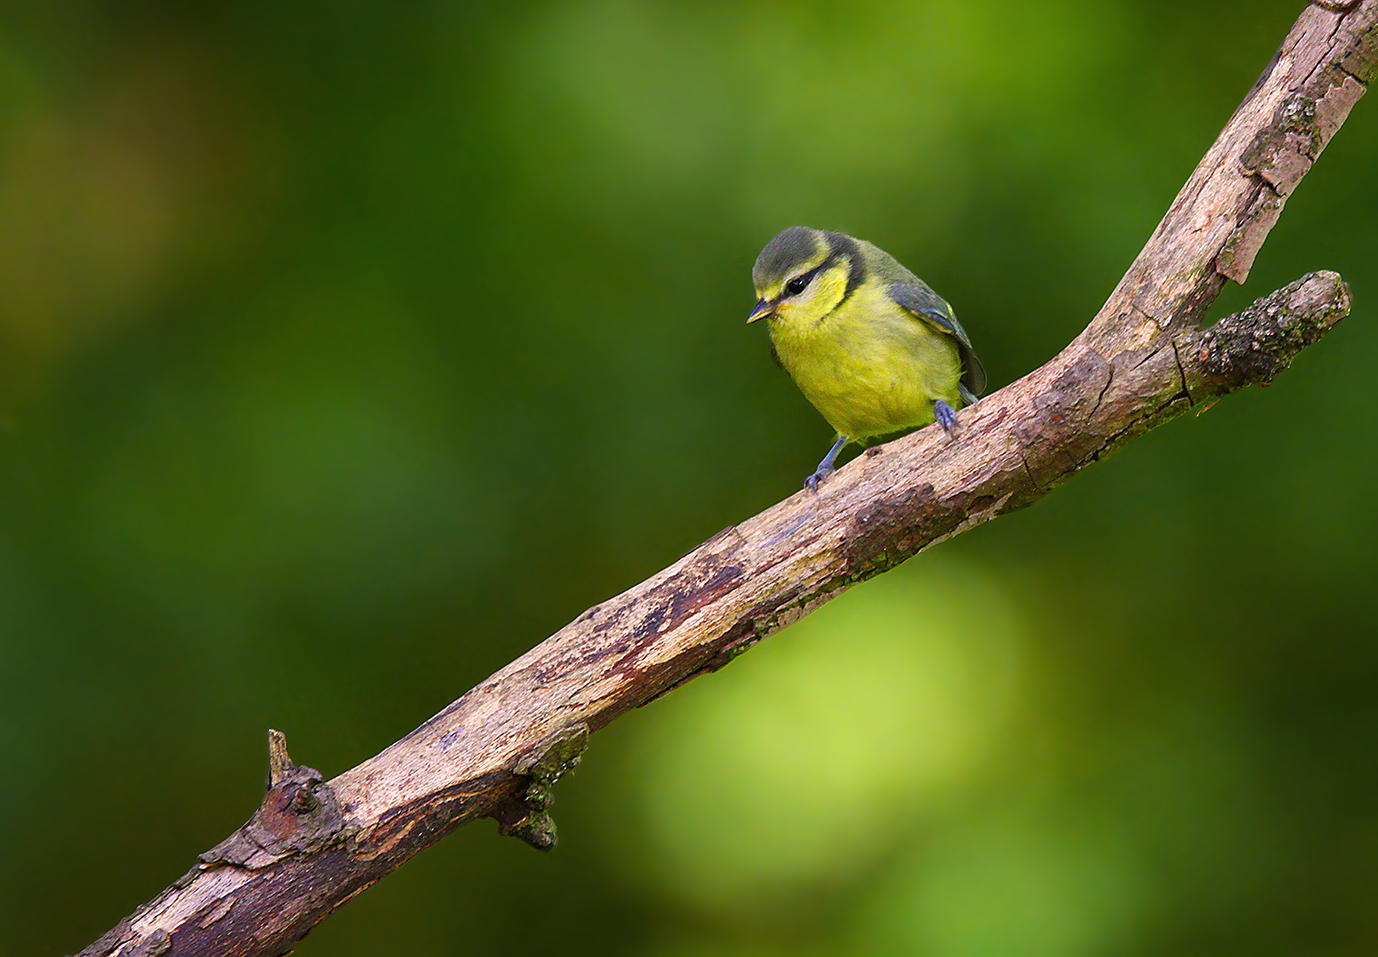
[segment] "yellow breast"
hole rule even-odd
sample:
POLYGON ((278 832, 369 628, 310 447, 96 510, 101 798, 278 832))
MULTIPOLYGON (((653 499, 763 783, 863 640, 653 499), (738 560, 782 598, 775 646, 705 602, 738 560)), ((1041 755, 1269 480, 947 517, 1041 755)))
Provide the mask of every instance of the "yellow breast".
POLYGON ((835 430, 857 441, 934 422, 933 401, 941 398, 957 409, 962 405, 958 389, 961 367, 956 342, 896 305, 881 286, 862 288, 839 308, 817 320, 796 319, 787 312, 770 320, 770 333, 781 362, 805 395, 835 430))

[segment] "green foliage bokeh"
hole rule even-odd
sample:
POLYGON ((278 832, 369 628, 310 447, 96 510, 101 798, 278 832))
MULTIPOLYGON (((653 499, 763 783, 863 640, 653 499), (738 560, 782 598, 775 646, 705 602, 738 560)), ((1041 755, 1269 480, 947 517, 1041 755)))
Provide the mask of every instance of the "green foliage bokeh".
MULTIPOLYGON (((753 255, 776 230, 798 222, 850 231, 887 248, 953 302, 998 388, 1047 360, 1091 318, 1302 8, 1301 0, 652 3, 648 1, 183 4, 62 1, 0 10, 0 839, 0 954, 74 953, 164 886, 248 816, 260 796, 266 728, 285 730, 295 758, 332 776, 368 757, 582 611, 797 488, 831 440, 827 427, 769 360, 762 329, 745 327, 753 255)), ((1371 953, 1378 949, 1378 664, 1374 490, 1378 337, 1367 306, 1378 289, 1378 112, 1363 101, 1284 211, 1245 288, 1228 289, 1215 316, 1316 268, 1338 269, 1355 289, 1356 313, 1267 390, 1251 390, 1138 441, 1039 504, 937 548, 595 737, 579 773, 559 786, 560 850, 543 857, 479 824, 463 829, 342 909, 300 946, 298 954, 870 954, 1001 955, 1371 953)))

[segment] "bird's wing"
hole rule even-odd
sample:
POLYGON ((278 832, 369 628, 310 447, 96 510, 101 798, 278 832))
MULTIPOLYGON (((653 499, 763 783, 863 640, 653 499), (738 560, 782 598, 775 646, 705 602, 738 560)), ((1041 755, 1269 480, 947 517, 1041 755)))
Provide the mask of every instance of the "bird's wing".
POLYGON ((950 306, 926 285, 917 279, 909 280, 902 279, 891 283, 889 289, 892 299, 899 305, 942 333, 951 336, 957 341, 963 372, 960 384, 970 392, 972 401, 984 391, 987 381, 985 370, 973 349, 968 335, 956 318, 950 306))

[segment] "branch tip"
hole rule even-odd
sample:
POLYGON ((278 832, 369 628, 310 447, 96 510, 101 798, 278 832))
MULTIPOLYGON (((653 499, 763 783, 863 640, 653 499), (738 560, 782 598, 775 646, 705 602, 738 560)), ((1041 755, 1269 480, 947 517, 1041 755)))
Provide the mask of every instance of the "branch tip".
POLYGON ((1255 384, 1268 385, 1284 370, 1301 350, 1317 341, 1349 313, 1352 303, 1351 291, 1336 272, 1320 271, 1311 273, 1257 300, 1245 310, 1222 319, 1200 335, 1196 357, 1209 375, 1242 385, 1255 384))
POLYGON ((288 752, 285 734, 274 729, 268 729, 269 770, 268 785, 269 789, 278 787, 281 783, 296 767, 292 761, 288 752))

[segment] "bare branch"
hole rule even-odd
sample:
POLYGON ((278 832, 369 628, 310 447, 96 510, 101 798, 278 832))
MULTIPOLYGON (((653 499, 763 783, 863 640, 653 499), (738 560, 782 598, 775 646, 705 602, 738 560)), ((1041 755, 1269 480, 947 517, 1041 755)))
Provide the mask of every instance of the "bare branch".
POLYGON ((1373 78, 1378 62, 1378 0, 1310 5, 1177 198, 1102 310, 1081 335, 1049 363, 961 413, 957 440, 931 427, 863 455, 829 479, 818 494, 805 491, 718 535, 645 582, 587 612, 383 752, 325 784, 314 770, 293 765, 280 738, 272 747, 271 789, 253 818, 169 888, 82 953, 92 955, 280 955, 332 910, 459 825, 484 815, 538 848, 554 846, 550 786, 578 760, 591 732, 699 674, 717 669, 757 641, 807 613, 854 584, 956 534, 1034 501, 1110 451, 1186 410, 1252 383, 1266 383, 1349 311, 1349 292, 1335 273, 1312 273, 1204 332, 1197 325, 1227 278, 1242 282, 1282 206, 1373 78))

